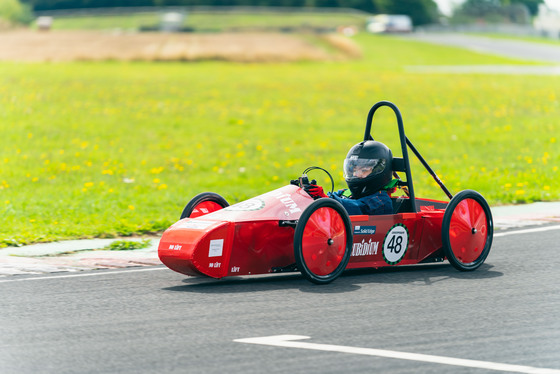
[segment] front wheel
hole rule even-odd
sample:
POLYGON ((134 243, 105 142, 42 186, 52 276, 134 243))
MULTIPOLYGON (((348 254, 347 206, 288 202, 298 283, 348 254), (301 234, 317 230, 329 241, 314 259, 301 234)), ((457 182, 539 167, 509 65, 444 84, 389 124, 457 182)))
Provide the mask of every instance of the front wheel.
POLYGON ((325 284, 333 281, 344 271, 350 258, 352 247, 353 239, 350 219, 344 207, 334 199, 323 198, 315 201, 305 209, 297 223, 294 236, 294 253, 298 270, 310 281, 317 284, 325 284))
POLYGON ((478 192, 471 190, 464 190, 457 194, 452 198, 445 211, 442 226, 442 241, 445 254, 450 263, 457 269, 461 271, 471 271, 476 269, 483 264, 489 253, 492 244, 493 234, 493 221, 490 209, 485 199, 478 192))
POLYGON ((189 201, 189 202, 185 207, 181 215, 180 220, 187 217, 191 218, 195 218, 221 209, 230 205, 223 197, 218 194, 210 192, 205 192, 197 195, 189 201))

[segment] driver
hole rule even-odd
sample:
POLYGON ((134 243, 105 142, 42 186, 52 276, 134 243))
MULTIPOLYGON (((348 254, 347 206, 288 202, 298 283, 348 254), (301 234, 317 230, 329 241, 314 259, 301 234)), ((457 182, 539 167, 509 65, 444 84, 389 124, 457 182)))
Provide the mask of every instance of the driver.
POLYGON ((344 161, 344 177, 349 188, 325 195, 322 187, 317 185, 308 185, 303 188, 314 199, 325 197, 331 197, 341 203, 350 215, 377 215, 393 213, 392 202, 387 190, 392 188, 392 152, 387 146, 380 142, 369 140, 358 143, 350 149, 344 161))

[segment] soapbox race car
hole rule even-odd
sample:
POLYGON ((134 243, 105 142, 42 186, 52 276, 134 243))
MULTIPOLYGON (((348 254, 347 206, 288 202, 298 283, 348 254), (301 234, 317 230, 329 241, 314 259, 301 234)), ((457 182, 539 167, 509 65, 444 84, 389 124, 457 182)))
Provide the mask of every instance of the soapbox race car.
POLYGON ((329 283, 338 277, 345 269, 372 268, 443 261, 447 259, 457 270, 468 271, 477 269, 485 260, 491 248, 493 236, 493 222, 490 209, 485 199, 477 191, 465 190, 453 196, 448 190, 405 135, 401 113, 392 102, 382 101, 375 104, 368 112, 364 140, 370 140, 373 116, 377 109, 384 106, 391 108, 396 116, 403 157, 394 157, 392 167, 398 186, 407 194, 392 198, 394 213, 385 215, 349 215, 340 202, 330 198, 313 199, 302 187, 309 182, 305 171, 303 176, 287 185, 264 194, 230 206, 224 198, 215 193, 207 192, 197 195, 186 205, 179 220, 164 232, 158 247, 159 258, 170 269, 186 275, 219 278, 231 276, 299 271, 310 281, 317 284, 329 283), (449 202, 415 198, 408 153, 408 147, 413 152, 449 198, 449 202), (405 179, 401 179, 398 173, 405 173, 405 179))

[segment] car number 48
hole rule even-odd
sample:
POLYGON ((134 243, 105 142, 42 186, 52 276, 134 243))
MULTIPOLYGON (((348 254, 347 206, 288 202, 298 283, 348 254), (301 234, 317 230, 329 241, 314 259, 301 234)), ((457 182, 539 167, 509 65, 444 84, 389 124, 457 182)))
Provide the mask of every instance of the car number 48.
POLYGON ((387 233, 384 239, 383 246, 383 257, 386 262, 391 265, 398 264, 404 257, 406 253, 408 248, 409 236, 407 227, 401 223, 393 225, 387 233))

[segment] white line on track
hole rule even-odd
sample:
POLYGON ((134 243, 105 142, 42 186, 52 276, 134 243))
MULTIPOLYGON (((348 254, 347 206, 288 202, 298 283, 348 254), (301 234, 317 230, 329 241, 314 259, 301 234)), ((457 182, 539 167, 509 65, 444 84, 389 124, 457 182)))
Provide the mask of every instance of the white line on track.
POLYGON ((128 273, 135 272, 141 272, 163 270, 168 270, 168 267, 160 267, 154 268, 150 268, 140 269, 135 269, 119 271, 104 271, 88 273, 75 274, 71 274, 52 276, 45 276, 28 278, 14 279, 0 280, 0 283, 13 282, 23 281, 44 280, 56 279, 65 278, 84 277, 93 276, 108 275, 128 273))
POLYGON ((554 230, 560 230, 560 225, 556 225, 554 226, 549 226, 536 228, 520 230, 510 231, 502 233, 494 233, 493 237, 499 237, 512 235, 521 234, 533 233, 538 232, 542 232, 554 230))
POLYGON ((279 335, 274 336, 238 339, 234 340, 235 342, 283 347, 346 353, 374 356, 415 361, 434 363, 466 367, 519 373, 542 374, 560 374, 560 370, 516 365, 504 364, 491 362, 447 357, 412 353, 375 349, 334 345, 303 342, 299 342, 294 340, 308 339, 311 337, 295 335, 279 335))

